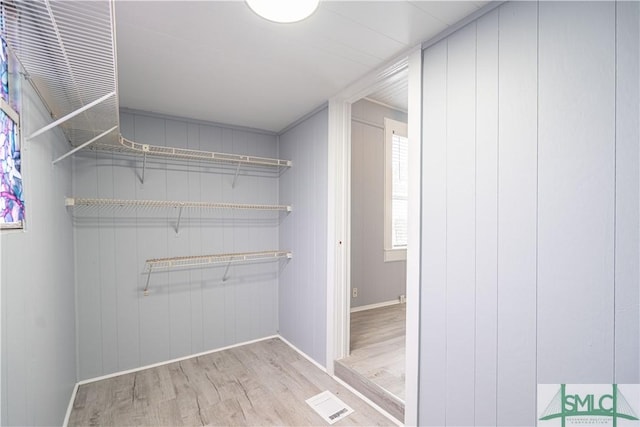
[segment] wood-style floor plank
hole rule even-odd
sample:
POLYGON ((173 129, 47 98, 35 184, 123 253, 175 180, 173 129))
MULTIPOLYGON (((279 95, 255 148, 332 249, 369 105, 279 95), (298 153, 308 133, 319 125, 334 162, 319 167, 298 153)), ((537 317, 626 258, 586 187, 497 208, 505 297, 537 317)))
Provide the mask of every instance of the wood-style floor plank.
POLYGON ((280 340, 275 338, 242 346, 80 386, 70 415, 69 426, 120 426, 125 425, 148 426, 188 426, 201 425, 224 426, 286 426, 327 425, 307 404, 305 400, 325 390, 330 390, 356 411, 334 425, 341 426, 353 425, 386 426, 394 424, 280 340))

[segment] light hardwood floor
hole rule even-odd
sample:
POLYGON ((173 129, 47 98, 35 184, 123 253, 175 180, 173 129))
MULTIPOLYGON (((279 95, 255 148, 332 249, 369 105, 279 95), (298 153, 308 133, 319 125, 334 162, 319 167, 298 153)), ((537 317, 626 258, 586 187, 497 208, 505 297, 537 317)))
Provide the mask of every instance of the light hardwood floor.
POLYGON ((300 355, 280 339, 274 338, 234 348, 80 386, 70 416, 69 426, 152 426, 214 425, 233 426, 249 425, 254 426, 276 425, 283 426, 327 425, 307 404, 304 400, 328 389, 356 411, 334 425, 393 425, 393 423, 300 355))
POLYGON ((405 372, 406 304, 398 304, 390 306, 351 313, 351 349, 350 356, 339 361, 336 365, 336 375, 350 384, 400 420, 404 418, 405 372))

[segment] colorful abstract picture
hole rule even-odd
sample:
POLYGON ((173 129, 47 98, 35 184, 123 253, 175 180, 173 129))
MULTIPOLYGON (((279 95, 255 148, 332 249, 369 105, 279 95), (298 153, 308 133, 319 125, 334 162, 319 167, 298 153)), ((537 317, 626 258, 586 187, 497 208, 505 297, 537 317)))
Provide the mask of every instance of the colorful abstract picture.
POLYGON ((8 102, 9 100, 8 74, 8 59, 7 57, 8 51, 6 43, 3 39, 2 42, 2 47, 0 55, 0 63, 1 83, 0 94, 3 99, 8 102))
MULTIPOLYGON (((0 227, 22 227, 25 216, 22 175, 21 170, 21 157, 20 142, 16 123, 4 110, 0 110, 0 160, 1 164, 0 177, 0 227)), ((0 69, 2 76, 2 99, 8 102, 8 55, 6 43, 2 39, 2 49, 0 69)))
POLYGON ((24 219, 24 207, 22 186, 21 163, 20 149, 16 126, 12 119, 0 110, 0 121, 1 125, 0 142, 1 179, 0 186, 0 224, 11 224, 20 225, 24 219))

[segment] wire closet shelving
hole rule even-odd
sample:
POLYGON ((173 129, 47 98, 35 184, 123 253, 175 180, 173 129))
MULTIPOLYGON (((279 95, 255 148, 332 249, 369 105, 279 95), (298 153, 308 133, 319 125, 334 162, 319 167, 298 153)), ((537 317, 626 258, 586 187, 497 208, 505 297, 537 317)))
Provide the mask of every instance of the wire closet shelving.
POLYGON ((179 232, 183 212, 185 209, 224 210, 259 211, 280 212, 290 213, 293 208, 289 205, 250 204, 207 202, 183 201, 145 200, 110 199, 88 198, 81 198, 67 197, 64 205, 70 208, 95 207, 129 208, 168 209, 178 210, 175 232, 179 232))
POLYGON ((150 277, 153 271, 193 267, 203 267, 214 264, 228 264, 222 279, 224 281, 228 280, 228 271, 231 264, 236 263, 262 261, 267 261, 292 258, 292 251, 274 250, 272 251, 266 251, 204 255, 149 259, 145 261, 145 270, 147 273, 147 278, 144 293, 145 296, 149 294, 150 277))
MULTIPOLYGON (((213 152, 138 143, 124 138, 120 133, 115 24, 115 2, 111 0, 85 1, 15 0, 2 2, 4 17, 4 37, 10 52, 16 57, 28 80, 51 113, 53 122, 24 136, 29 140, 36 140, 41 135, 56 127, 61 127, 72 148, 68 152, 53 160, 53 165, 81 150, 98 150, 143 156, 142 183, 148 156, 219 163, 235 166, 234 187, 241 166, 257 167, 278 170, 292 166, 292 161, 256 156, 213 152)), ((148 293, 150 276, 153 271, 190 267, 201 267, 213 264, 228 264, 222 280, 226 280, 230 264, 236 263, 291 259, 293 254, 287 250, 267 251, 150 259, 145 262, 147 282, 143 292, 148 293)), ((143 200, 93 199, 69 197, 65 202, 68 207, 99 206, 178 209, 177 233, 183 209, 234 209, 290 212, 292 207, 284 205, 269 205, 143 200)))
POLYGON ((7 45, 20 63, 30 81, 54 118, 53 122, 27 135, 26 139, 34 139, 53 128, 61 127, 70 143, 72 150, 53 160, 54 164, 83 149, 114 151, 127 154, 143 156, 146 165, 146 156, 157 156, 173 159, 196 160, 237 165, 236 178, 241 165, 250 166, 285 168, 290 167, 292 161, 246 155, 213 152, 144 144, 128 140, 120 135, 115 23, 115 2, 109 0, 85 1, 15 0, 11 2, 2 2, 5 15, 5 34, 7 45))

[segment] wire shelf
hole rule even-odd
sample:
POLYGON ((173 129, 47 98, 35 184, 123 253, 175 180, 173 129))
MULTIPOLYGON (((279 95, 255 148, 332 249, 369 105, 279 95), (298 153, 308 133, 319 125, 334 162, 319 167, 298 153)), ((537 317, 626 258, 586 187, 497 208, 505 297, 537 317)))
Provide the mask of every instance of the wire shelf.
POLYGON ((177 257, 152 259, 146 260, 146 267, 147 271, 153 270, 179 268, 199 266, 204 266, 212 264, 245 262, 249 261, 266 260, 273 260, 283 258, 292 258, 292 253, 289 251, 281 251, 265 251, 255 252, 233 253, 206 255, 177 257))
MULTIPOLYGON (((234 164, 279 167, 291 167, 292 162, 287 160, 246 155, 204 151, 181 148, 160 146, 138 143, 120 136, 120 144, 125 152, 141 155, 148 155, 182 159, 200 160, 223 163, 234 164)), ((95 145, 96 149, 109 149, 103 145, 95 145)))
POLYGON ((89 207, 93 206, 104 207, 130 207, 153 208, 168 208, 215 209, 248 210, 275 211, 280 211, 291 212, 291 205, 285 205, 247 204, 206 202, 180 201, 141 200, 109 199, 82 198, 69 197, 65 199, 65 205, 69 207, 77 207, 84 206, 89 207))
POLYGON ((146 260, 145 265, 145 270, 147 273, 147 279, 143 294, 148 295, 150 278, 152 271, 178 268, 197 267, 203 267, 214 264, 227 264, 227 269, 223 276, 223 281, 227 280, 227 275, 230 264, 235 263, 258 261, 266 261, 292 258, 292 252, 281 250, 268 251, 233 253, 177 257, 150 259, 146 260))

